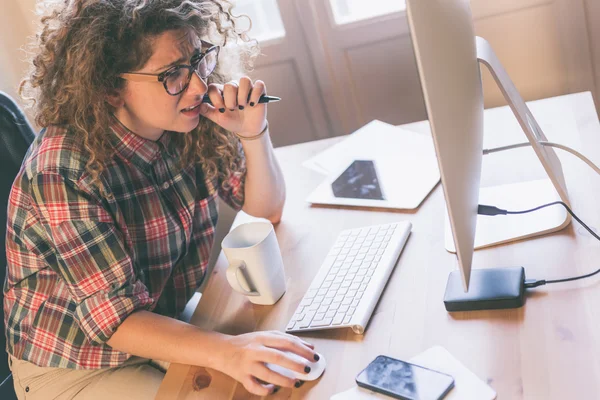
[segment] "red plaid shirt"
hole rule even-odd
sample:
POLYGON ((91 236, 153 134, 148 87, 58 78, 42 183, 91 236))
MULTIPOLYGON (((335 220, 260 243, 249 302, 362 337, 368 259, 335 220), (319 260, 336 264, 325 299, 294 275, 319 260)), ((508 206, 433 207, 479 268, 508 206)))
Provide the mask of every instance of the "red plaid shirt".
POLYGON ((7 249, 8 270, 4 288, 4 306, 8 353, 40 366, 80 369, 92 369, 118 366, 131 356, 109 347, 106 342, 124 319, 136 310, 143 309, 176 318, 204 279, 218 216, 217 195, 238 211, 243 203, 244 164, 230 176, 224 188, 218 179, 206 180, 200 166, 190 165, 183 169, 177 167, 177 149, 171 136, 180 134, 167 132, 156 142, 144 139, 128 130, 115 119, 108 133, 116 150, 101 176, 108 193, 103 199, 85 168, 87 157, 80 144, 62 127, 50 127, 37 137, 29 150, 11 191, 8 210, 7 249))

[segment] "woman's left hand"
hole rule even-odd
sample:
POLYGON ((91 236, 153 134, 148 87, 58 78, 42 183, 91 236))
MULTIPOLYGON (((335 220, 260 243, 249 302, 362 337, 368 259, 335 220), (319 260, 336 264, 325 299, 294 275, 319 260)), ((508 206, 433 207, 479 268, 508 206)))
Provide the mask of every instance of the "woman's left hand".
POLYGON ((257 80, 254 84, 249 77, 245 76, 240 79, 239 83, 235 81, 230 81, 224 85, 212 84, 208 85, 208 93, 213 105, 206 104, 202 104, 200 109, 201 115, 209 119, 228 131, 234 132, 243 137, 251 137, 257 135, 265 128, 267 112, 267 108, 266 104, 257 104, 262 94, 266 94, 266 87, 263 81, 257 80))

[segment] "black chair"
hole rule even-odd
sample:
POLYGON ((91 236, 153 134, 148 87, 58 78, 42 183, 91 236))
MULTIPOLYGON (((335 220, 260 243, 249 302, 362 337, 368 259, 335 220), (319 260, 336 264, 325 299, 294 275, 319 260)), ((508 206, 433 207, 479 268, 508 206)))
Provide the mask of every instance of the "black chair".
MULTIPOLYGON (((14 179, 17 175, 27 150, 35 137, 35 133, 17 104, 5 93, 0 92, 0 225, 0 282, 4 284, 6 273, 6 263, 5 242, 8 198, 14 179)), ((12 377, 8 364, 8 355, 6 351, 6 342, 3 307, 0 307, 0 325, 2 329, 0 336, 0 399, 16 400, 12 377)), ((3 301, 4 292, 0 290, 0 305, 3 301)))

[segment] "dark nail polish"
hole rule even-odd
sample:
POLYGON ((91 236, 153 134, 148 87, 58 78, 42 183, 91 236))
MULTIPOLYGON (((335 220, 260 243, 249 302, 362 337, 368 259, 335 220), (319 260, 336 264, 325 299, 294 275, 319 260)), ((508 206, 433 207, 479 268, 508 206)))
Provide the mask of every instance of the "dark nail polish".
POLYGON ((240 110, 244 110, 244 106, 241 106, 240 104, 239 109, 240 110))
POLYGON ((304 371, 304 372, 308 374, 309 372, 310 374, 311 368, 309 366, 305 366, 304 371))
POLYGON ((275 388, 272 392, 272 394, 276 394, 280 389, 280 387, 275 387, 275 388))
POLYGON ((320 359, 319 355, 317 354, 314 355, 314 360, 317 361, 321 360, 320 359))
POLYGON ((220 107, 219 112, 224 113, 225 112, 225 108, 221 108, 220 107))
POLYGON ((296 387, 294 388, 298 388, 301 387, 304 383, 304 381, 297 381, 294 386, 296 387))
POLYGON ((250 102, 250 106, 253 107, 254 107, 255 103, 254 102, 250 102))
POLYGON ((230 111, 234 111, 234 109, 230 109, 230 111))

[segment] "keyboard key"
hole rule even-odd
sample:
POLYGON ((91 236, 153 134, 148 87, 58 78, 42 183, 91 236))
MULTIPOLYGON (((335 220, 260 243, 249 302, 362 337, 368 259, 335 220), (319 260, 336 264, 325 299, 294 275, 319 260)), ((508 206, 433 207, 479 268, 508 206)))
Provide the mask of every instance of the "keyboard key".
POLYGON ((350 305, 352 303, 352 299, 353 298, 347 297, 342 301, 342 305, 350 305))
POLYGON ((325 298, 322 303, 322 305, 327 306, 329 306, 331 303, 332 305, 333 299, 331 298, 325 298))
POLYGON ((345 313, 347 312, 350 307, 347 305, 341 305, 339 309, 338 308, 338 312, 345 313))
POLYGON ((316 320, 322 320, 325 316, 325 312, 322 313, 320 312, 316 314, 314 318, 316 320))
POLYGON ((351 319, 351 316, 346 316, 344 319, 343 324, 349 324, 351 319))
POLYGON ((340 302, 336 302, 332 303, 329 307, 329 310, 338 310, 341 305, 341 300, 340 302))
POLYGON ((344 319, 345 314, 343 313, 337 313, 334 318, 332 322, 332 325, 341 325, 344 319))
POLYGON ((356 307, 353 307, 349 308, 346 314, 346 315, 351 316, 353 315, 356 310, 356 307))
POLYGON ((357 290, 349 290, 346 296, 347 298, 351 298, 352 299, 356 296, 357 292, 357 290))
POLYGON ((309 312, 304 316, 303 320, 298 322, 298 328, 305 328, 309 327, 312 320, 315 314, 314 312, 309 312))
POLYGON ((290 330, 294 329, 295 325, 296 325, 296 321, 293 320, 287 325, 286 330, 290 330))
POLYGON ((333 318, 324 318, 326 319, 316 320, 311 323, 311 327, 322 327, 331 325, 333 318))
POLYGON ((305 297, 301 302, 299 305, 300 306, 308 306, 312 304, 312 298, 307 298, 305 297))
POLYGON ((326 318, 334 318, 336 314, 336 311, 335 310, 332 310, 328 311, 325 315, 326 318))

